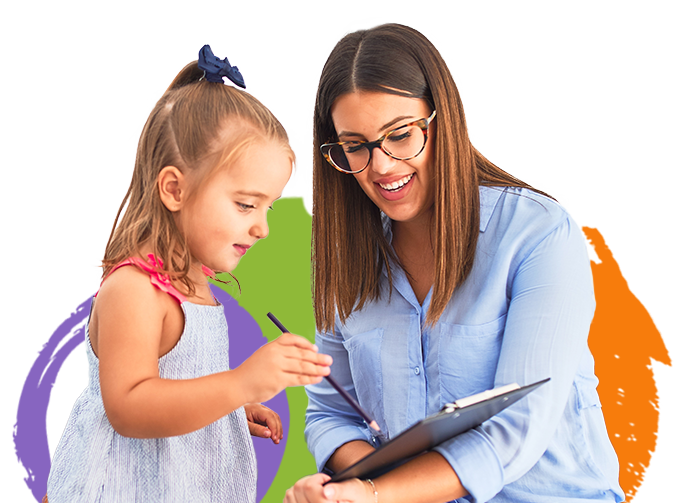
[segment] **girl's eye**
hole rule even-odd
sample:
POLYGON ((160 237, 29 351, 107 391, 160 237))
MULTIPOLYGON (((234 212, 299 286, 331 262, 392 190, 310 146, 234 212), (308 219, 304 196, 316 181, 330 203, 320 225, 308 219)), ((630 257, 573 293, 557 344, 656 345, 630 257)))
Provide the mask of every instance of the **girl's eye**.
POLYGON ((255 207, 252 205, 245 204, 238 202, 237 201, 237 206, 243 211, 249 211, 247 210, 252 209, 255 207))

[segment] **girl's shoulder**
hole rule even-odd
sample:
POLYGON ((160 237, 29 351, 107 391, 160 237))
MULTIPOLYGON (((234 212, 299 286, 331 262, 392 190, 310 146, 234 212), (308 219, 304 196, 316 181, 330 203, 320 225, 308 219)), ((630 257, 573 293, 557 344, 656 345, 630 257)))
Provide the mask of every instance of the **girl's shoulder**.
POLYGON ((154 256, 147 261, 140 258, 133 257, 123 261, 112 269, 102 282, 93 305, 93 317, 102 319, 105 314, 117 320, 124 316, 130 319, 143 317, 149 320, 165 320, 171 313, 179 312, 179 307, 186 299, 171 283, 168 276, 158 272, 157 268, 153 265, 154 256))
POLYGON ((101 311, 105 308, 112 309, 118 312, 127 312, 132 309, 144 308, 152 316, 158 311, 163 317, 170 304, 177 302, 158 288, 156 288, 151 275, 135 266, 127 267, 121 266, 111 272, 103 281, 96 295, 94 307, 101 311))
POLYGON ((116 265, 102 281, 100 289, 96 294, 96 298, 104 288, 108 290, 107 285, 113 282, 116 284, 112 289, 121 288, 141 288, 144 292, 151 293, 150 285, 160 292, 166 293, 173 298, 180 304, 187 300, 185 296, 173 285, 168 275, 161 272, 162 262, 152 254, 147 254, 147 260, 137 257, 130 257, 116 265))

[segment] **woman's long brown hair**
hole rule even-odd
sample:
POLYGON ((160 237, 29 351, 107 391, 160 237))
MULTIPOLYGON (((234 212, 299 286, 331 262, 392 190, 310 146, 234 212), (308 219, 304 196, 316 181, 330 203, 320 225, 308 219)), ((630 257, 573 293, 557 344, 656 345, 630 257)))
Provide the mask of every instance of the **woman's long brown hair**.
POLYGON ((285 129, 268 109, 248 93, 227 85, 200 80, 203 74, 194 60, 180 72, 151 112, 140 137, 131 183, 118 211, 102 262, 104 278, 115 265, 132 256, 140 256, 142 245, 150 246, 153 254, 164 262, 159 271, 184 284, 189 294, 193 295, 194 287, 188 276, 192 256, 184 237, 177 227, 172 213, 163 204, 158 194, 157 176, 165 166, 176 166, 183 174, 200 170, 190 191, 194 191, 218 169, 227 165, 244 148, 257 138, 280 142, 293 162, 294 158, 285 129))
POLYGON ((338 140, 331 117, 331 108, 338 96, 355 91, 375 91, 422 99, 436 112, 435 169, 436 177, 431 236, 435 259, 433 292, 427 316, 427 323, 435 324, 443 312, 455 289, 466 280, 473 265, 479 230, 479 185, 532 188, 491 163, 472 146, 468 136, 463 107, 457 88, 447 66, 434 46, 419 32, 403 25, 388 24, 346 35, 334 48, 323 69, 316 98, 314 124, 313 219, 312 236, 313 299, 317 330, 332 331, 337 313, 343 322, 356 310, 380 296, 380 275, 385 267, 392 288, 390 263, 396 259, 392 248, 385 238, 379 209, 366 195, 353 176, 338 172, 327 163, 318 150, 321 144, 338 140))

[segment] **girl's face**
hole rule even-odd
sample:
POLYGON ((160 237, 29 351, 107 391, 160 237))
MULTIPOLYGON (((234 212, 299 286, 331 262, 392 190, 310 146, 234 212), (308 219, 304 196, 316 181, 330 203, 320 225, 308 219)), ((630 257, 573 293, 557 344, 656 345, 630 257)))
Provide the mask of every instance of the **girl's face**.
POLYGON ((291 158, 280 143, 264 140, 251 145, 239 155, 229 167, 220 170, 201 185, 191 202, 181 210, 182 229, 193 257, 197 261, 216 271, 228 272, 233 270, 247 250, 259 240, 268 236, 267 213, 274 201, 280 197, 284 187, 291 175, 292 165, 291 158))
MULTIPOLYGON (((354 176, 363 190, 374 203, 394 221, 403 222, 419 221, 429 215, 434 202, 434 140, 435 126, 432 121, 428 133, 428 139, 424 149, 417 157, 404 161, 397 160, 389 156, 378 147, 373 150, 369 164, 365 170, 353 175, 340 173, 340 176, 354 176)), ((424 100, 377 92, 353 92, 339 97, 332 106, 331 115, 339 141, 375 141, 384 134, 403 125, 416 120, 426 118, 433 112, 424 100)))

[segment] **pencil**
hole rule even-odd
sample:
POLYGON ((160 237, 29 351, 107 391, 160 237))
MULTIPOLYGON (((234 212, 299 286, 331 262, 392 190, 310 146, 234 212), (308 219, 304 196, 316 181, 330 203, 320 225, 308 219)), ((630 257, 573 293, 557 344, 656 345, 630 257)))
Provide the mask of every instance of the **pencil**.
MULTIPOLYGON (((345 399, 366 422, 369 426, 377 431, 380 431, 378 424, 373 420, 347 391, 337 382, 331 376, 325 376, 325 378, 334 389, 345 399)), ((266 314, 270 320, 277 326, 282 333, 288 332, 284 325, 270 312, 266 314)))

